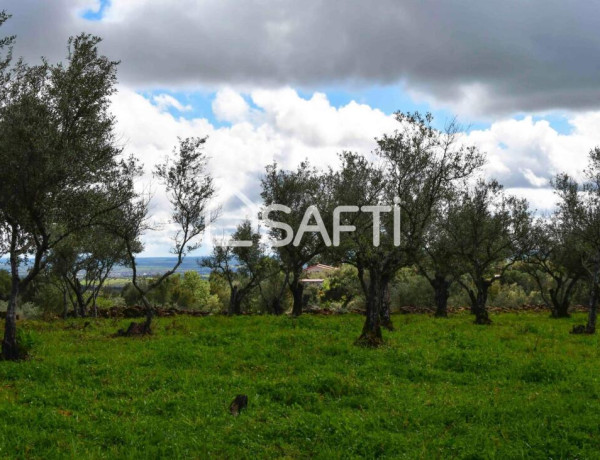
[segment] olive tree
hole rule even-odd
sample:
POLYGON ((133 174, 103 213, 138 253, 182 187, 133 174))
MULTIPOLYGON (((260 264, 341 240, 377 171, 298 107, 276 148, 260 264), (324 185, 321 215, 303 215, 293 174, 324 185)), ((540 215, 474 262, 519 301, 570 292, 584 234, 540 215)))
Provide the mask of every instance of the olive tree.
POLYGON ((272 263, 266 252, 266 247, 261 241, 261 236, 259 230, 253 231, 251 221, 247 220, 240 224, 232 235, 232 242, 250 242, 252 245, 227 245, 215 244, 212 255, 203 259, 200 263, 202 267, 207 267, 223 276, 229 285, 230 291, 230 297, 228 311, 228 315, 238 315, 242 313, 241 306, 245 299, 265 280, 279 271, 277 266, 272 263))
POLYGON ((532 243, 532 248, 526 256, 522 269, 529 274, 539 288, 541 296, 544 302, 550 309, 552 318, 564 318, 569 317, 569 309, 572 296, 577 286, 586 276, 586 272, 581 262, 585 255, 582 251, 583 247, 579 243, 577 237, 565 226, 559 215, 552 215, 549 219, 541 218, 536 221, 531 229, 532 243))
POLYGON ((97 224, 105 215, 129 202, 134 195, 133 178, 136 168, 134 160, 123 160, 113 132, 114 119, 109 112, 109 98, 115 91, 117 63, 97 53, 99 38, 83 34, 69 40, 67 63, 51 65, 45 61, 34 67, 20 61, 12 67, 3 87, 0 112, 0 241, 10 260, 11 282, 2 348, 3 358, 14 360, 22 357, 16 338, 16 309, 19 296, 47 265, 49 251, 75 232, 97 224), (28 261, 25 275, 19 268, 28 261))
POLYGON ((556 213, 556 219, 561 227, 573 238, 581 256, 580 261, 580 267, 584 270, 590 286, 588 320, 586 325, 574 328, 574 332, 595 333, 597 318, 598 290, 598 284, 600 280, 600 147, 595 147, 589 154, 589 164, 584 173, 584 180, 581 184, 566 174, 558 175, 554 181, 554 186, 559 198, 558 209, 556 213))
POLYGON ((476 324, 491 324, 487 310, 488 290, 493 283, 501 279, 507 270, 528 252, 531 223, 531 215, 526 200, 506 195, 501 185, 496 180, 486 181, 479 179, 474 186, 466 187, 451 204, 446 215, 445 223, 451 246, 466 274, 458 281, 469 296, 476 324))
POLYGON ((151 326, 154 309, 146 296, 177 271, 189 253, 199 248, 201 244, 201 238, 207 226, 216 218, 216 214, 210 212, 208 206, 215 193, 212 178, 207 169, 207 157, 203 149, 207 138, 186 138, 179 140, 179 145, 175 147, 170 158, 156 167, 154 174, 164 186, 171 206, 171 221, 177 229, 172 236, 173 244, 171 250, 176 259, 172 268, 147 283, 143 283, 137 270, 137 254, 143 249, 141 239, 144 233, 152 228, 149 224, 149 200, 142 196, 126 210, 129 218, 125 225, 118 215, 107 228, 124 243, 127 263, 132 271, 132 284, 142 300, 146 314, 146 321, 141 326, 133 322, 126 334, 151 334, 151 326))
POLYGON ((97 309, 96 300, 105 282, 114 266, 126 264, 127 258, 123 242, 107 232, 103 226, 97 225, 71 235, 51 250, 48 258, 50 273, 59 277, 61 282, 57 284, 61 291, 66 288, 65 294, 73 297, 74 315, 84 317, 88 315, 91 309, 93 316, 97 316, 97 309))
POLYGON ((325 251, 327 246, 321 234, 317 232, 308 232, 303 234, 300 241, 294 237, 293 232, 299 229, 305 217, 307 209, 313 206, 325 223, 330 222, 331 196, 326 175, 311 166, 308 162, 304 160, 296 170, 287 170, 279 169, 276 163, 266 166, 266 173, 261 181, 262 190, 261 195, 265 206, 280 205, 287 207, 285 211, 280 208, 271 210, 262 216, 268 227, 270 221, 277 221, 280 225, 269 227, 269 234, 273 240, 283 242, 289 239, 287 243, 276 246, 274 249, 286 275, 286 280, 293 297, 292 315, 297 316, 302 315, 304 285, 300 280, 304 267, 325 251))
POLYGON ((458 143, 459 128, 455 123, 450 123, 443 132, 435 129, 431 125, 433 119, 431 115, 405 114, 399 112, 395 115, 400 126, 396 131, 377 140, 378 147, 375 151, 375 161, 354 153, 345 152, 342 156, 341 170, 334 177, 336 203, 359 207, 361 211, 348 218, 346 225, 355 225, 357 230, 344 234, 345 243, 341 244, 343 261, 355 265, 366 297, 367 310, 365 323, 358 343, 377 347, 382 341, 381 329, 382 321, 388 328, 392 327, 389 315, 389 283, 398 269, 412 263, 423 244, 425 232, 433 217, 438 203, 447 196, 454 183, 470 176, 483 163, 483 157, 476 148, 464 146, 458 143), (388 206, 387 212, 376 212, 371 206, 388 206), (379 223, 379 233, 374 225, 375 221, 379 223), (374 236, 379 240, 375 245, 374 236))
POLYGON ((450 288, 463 273, 464 269, 457 255, 446 226, 445 215, 448 211, 448 201, 439 205, 430 224, 426 230, 421 248, 416 253, 415 262, 420 274, 425 277, 433 289, 435 305, 435 316, 444 318, 448 316, 447 309, 448 299, 450 295, 450 288))

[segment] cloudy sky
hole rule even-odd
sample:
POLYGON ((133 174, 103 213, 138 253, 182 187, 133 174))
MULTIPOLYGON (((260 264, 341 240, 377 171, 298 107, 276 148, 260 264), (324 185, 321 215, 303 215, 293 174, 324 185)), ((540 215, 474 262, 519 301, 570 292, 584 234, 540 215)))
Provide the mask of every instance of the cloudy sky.
MULTIPOLYGON (((337 153, 345 149, 369 152, 374 146, 374 138, 394 129, 393 111, 431 111, 439 128, 456 115, 465 127, 464 141, 478 145, 488 155, 487 175, 498 178, 511 192, 527 197, 536 210, 550 210, 555 200, 548 180, 562 170, 578 176, 585 166, 587 153, 600 139, 600 3, 580 0, 504 0, 500 2, 360 0, 3 0, 2 7, 13 15, 1 34, 17 34, 16 55, 34 63, 43 55, 53 62, 65 59, 67 37, 84 31, 103 36, 102 53, 122 61, 119 67, 119 91, 112 102, 119 135, 128 152, 137 154, 149 171, 170 152, 178 136, 210 136, 207 145, 224 215, 214 226, 209 239, 224 233, 239 220, 254 214, 259 192, 258 181, 265 165, 275 160, 290 169, 305 158, 322 167, 336 162, 337 153)), ((146 236, 146 256, 169 255, 169 226, 146 236)), ((168 205, 158 184, 150 183, 154 193, 153 210, 155 221, 167 221, 168 205)))

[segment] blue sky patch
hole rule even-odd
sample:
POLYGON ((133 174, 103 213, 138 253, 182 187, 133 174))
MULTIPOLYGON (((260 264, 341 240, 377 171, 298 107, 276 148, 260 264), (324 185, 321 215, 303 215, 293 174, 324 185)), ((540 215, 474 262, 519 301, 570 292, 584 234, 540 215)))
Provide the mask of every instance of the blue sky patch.
MULTIPOLYGON (((424 112, 431 111, 434 116, 434 128, 443 129, 446 123, 454 117, 451 111, 444 109, 434 110, 427 103, 415 102, 399 85, 391 86, 373 86, 361 89, 335 88, 326 88, 310 90, 296 90, 301 98, 309 100, 315 92, 324 93, 332 106, 338 109, 347 105, 353 101, 378 109, 388 115, 392 114, 397 111, 417 111, 424 112)), ((182 106, 190 108, 183 111, 171 106, 164 109, 174 117, 187 119, 204 118, 217 128, 231 126, 231 123, 218 120, 213 113, 212 106, 216 96, 216 91, 203 90, 191 91, 178 91, 160 88, 138 92, 155 106, 154 97, 164 93, 176 99, 182 106)), ((560 134, 567 135, 572 133, 573 127, 569 122, 569 118, 567 114, 556 112, 531 116, 534 122, 545 120, 560 134)), ((459 118, 458 120, 466 132, 488 129, 492 124, 488 121, 459 118)), ((253 102, 249 94, 241 94, 251 108, 255 110, 261 110, 253 102)), ((523 120, 528 114, 520 113, 511 117, 517 120, 523 120)))
POLYGON ((100 4, 97 11, 92 10, 88 10, 84 11, 81 17, 87 20, 92 21, 100 21, 104 16, 105 11, 110 5, 110 0, 100 0, 100 4))
POLYGON ((553 113, 540 116, 534 116, 531 118, 535 121, 544 120, 548 122, 553 129, 562 135, 567 135, 572 134, 574 128, 569 122, 569 118, 567 115, 558 113, 553 113))

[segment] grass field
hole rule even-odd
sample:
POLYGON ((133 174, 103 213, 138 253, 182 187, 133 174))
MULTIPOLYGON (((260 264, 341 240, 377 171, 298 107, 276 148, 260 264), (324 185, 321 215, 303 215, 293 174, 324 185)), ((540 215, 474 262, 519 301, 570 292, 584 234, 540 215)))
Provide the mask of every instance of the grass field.
POLYGON ((285 457, 356 458, 600 458, 600 389, 598 336, 569 336, 571 325, 583 319, 553 320, 541 314, 504 314, 495 316, 493 326, 474 326, 467 314, 440 321, 424 315, 395 316, 396 332, 386 334, 387 346, 373 351, 351 345, 359 332, 363 318, 353 315, 334 317, 223 317, 158 319, 153 338, 112 338, 108 336, 123 324, 101 320, 82 330, 82 322, 20 323, 36 339, 32 359, 23 363, 0 362, 0 458, 101 458, 214 457, 241 458, 285 457), (228 405, 238 392, 249 395, 249 408, 235 419, 227 412, 228 405))

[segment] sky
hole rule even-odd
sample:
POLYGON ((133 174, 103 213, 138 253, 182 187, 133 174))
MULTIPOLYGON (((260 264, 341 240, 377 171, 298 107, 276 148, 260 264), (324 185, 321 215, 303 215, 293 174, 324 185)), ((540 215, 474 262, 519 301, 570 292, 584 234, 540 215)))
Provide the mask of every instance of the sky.
POLYGON ((152 167, 170 154, 179 137, 208 136, 206 147, 218 193, 213 205, 222 207, 222 216, 213 225, 199 254, 208 252, 213 238, 225 235, 245 217, 255 217, 260 203, 260 178, 265 166, 275 160, 284 168, 293 168, 304 159, 323 168, 337 163, 337 154, 345 149, 368 153, 375 148, 375 138, 395 130, 394 111, 430 111, 438 128, 456 117, 464 128, 461 140, 468 145, 475 145, 487 154, 486 176, 497 178, 511 193, 526 197, 537 212, 549 212, 556 202, 549 180, 562 171, 580 178, 589 150, 600 142, 600 3, 576 0, 504 0, 500 2, 361 0, 178 0, 3 0, 2 7, 13 16, 0 33, 18 35, 14 53, 35 64, 44 55, 51 63, 65 60, 67 37, 86 31, 102 37, 101 52, 120 62, 118 91, 111 101, 118 137, 126 152, 136 154, 145 165, 144 188, 153 190, 152 220, 165 224, 144 236, 144 256, 168 256, 173 228, 168 224, 169 206, 163 189, 151 178, 152 167))

